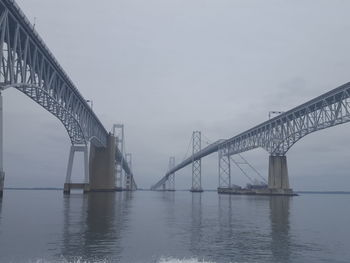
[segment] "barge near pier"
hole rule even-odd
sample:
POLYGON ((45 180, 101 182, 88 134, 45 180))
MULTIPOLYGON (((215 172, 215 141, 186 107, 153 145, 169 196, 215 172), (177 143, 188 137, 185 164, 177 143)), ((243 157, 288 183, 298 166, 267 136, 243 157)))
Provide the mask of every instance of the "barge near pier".
POLYGON ((235 185, 232 186, 227 188, 219 187, 216 191, 220 194, 245 195, 261 195, 278 196, 282 195, 285 196, 295 196, 299 195, 296 193, 291 189, 274 189, 268 188, 268 186, 264 184, 254 185, 248 184, 245 188, 235 185))

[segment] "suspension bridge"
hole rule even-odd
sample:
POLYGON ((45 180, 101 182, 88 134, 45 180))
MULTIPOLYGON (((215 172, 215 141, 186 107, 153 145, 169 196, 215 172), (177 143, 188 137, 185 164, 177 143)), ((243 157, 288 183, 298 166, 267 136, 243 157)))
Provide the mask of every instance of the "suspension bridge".
MULTIPOLYGON (((132 162, 130 153, 125 152, 124 124, 114 124, 111 133, 107 131, 92 109, 64 70, 16 3, 12 0, 0 0, 0 196, 2 196, 4 186, 5 174, 3 167, 3 94, 9 88, 16 89, 34 101, 53 115, 63 124, 71 141, 64 189, 64 193, 70 193, 70 189, 81 188, 86 192, 95 191, 133 190, 137 188, 131 166, 132 162), (84 182, 79 184, 73 183, 71 179, 74 157, 77 152, 82 152, 84 156, 84 182)), ((218 192, 223 193, 235 193, 236 186, 231 181, 231 164, 239 164, 233 157, 250 150, 257 148, 264 148, 269 155, 268 179, 265 188, 253 190, 258 194, 282 194, 290 195, 294 194, 289 184, 289 180, 286 155, 289 149, 298 141, 305 136, 316 131, 345 123, 350 120, 349 105, 350 83, 345 84, 275 117, 228 139, 222 139, 202 148, 200 130, 192 133, 192 155, 176 165, 174 156, 170 158, 168 171, 151 189, 175 190, 175 173, 188 165, 192 165, 192 181, 191 192, 202 192, 201 163, 202 157, 218 152, 218 175, 219 179, 218 192)), ((243 159, 244 164, 250 165, 247 161, 243 159)))
POLYGON ((166 174, 155 184, 150 188, 153 190, 161 190, 175 189, 174 182, 175 173, 186 166, 192 164, 192 192, 199 192, 203 191, 201 181, 201 159, 210 154, 218 152, 218 175, 219 179, 218 192, 231 194, 240 193, 278 195, 293 195, 295 194, 290 187, 287 164, 287 158, 286 154, 291 147, 302 138, 307 135, 317 131, 345 123, 350 121, 350 82, 343 85, 313 99, 286 112, 278 112, 279 115, 264 122, 250 129, 228 139, 219 140, 201 149, 201 133, 198 131, 193 132, 192 139, 192 156, 186 159, 179 164, 170 166, 166 174), (269 155, 268 179, 265 187, 259 187, 252 189, 237 190, 237 186, 232 183, 231 174, 231 168, 232 164, 238 164, 234 161, 233 156, 257 148, 263 148, 269 155))

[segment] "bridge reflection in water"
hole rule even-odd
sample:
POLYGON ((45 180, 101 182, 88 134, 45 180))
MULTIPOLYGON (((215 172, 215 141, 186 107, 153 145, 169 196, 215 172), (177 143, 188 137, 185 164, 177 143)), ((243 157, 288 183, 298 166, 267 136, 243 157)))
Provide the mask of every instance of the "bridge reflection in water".
POLYGON ((121 240, 124 231, 127 227, 127 222, 128 214, 133 193, 131 192, 111 192, 109 193, 90 193, 82 197, 82 195, 71 195, 64 198, 64 213, 63 236, 61 254, 66 260, 70 261, 77 260, 77 257, 82 260, 106 260, 119 261, 121 256, 122 247, 121 240))
POLYGON ((292 242, 289 231, 290 227, 289 213, 290 203, 293 202, 291 197, 285 196, 270 197, 270 209, 271 231, 271 251, 274 258, 276 262, 289 262, 291 259, 291 249, 292 242))
POLYGON ((1 225, 2 211, 2 200, 0 200, 0 227, 1 225))
POLYGON ((227 262, 228 257, 233 261, 239 261, 243 260, 252 261, 259 260, 262 262, 289 262, 293 259, 291 250, 292 240, 290 235, 289 210, 291 197, 285 196, 270 196, 263 197, 251 196, 219 195, 218 202, 217 213, 209 217, 209 211, 213 213, 213 209, 208 209, 202 194, 194 194, 192 198, 190 241, 190 250, 193 255, 202 255, 208 260, 212 260, 216 262, 227 262))

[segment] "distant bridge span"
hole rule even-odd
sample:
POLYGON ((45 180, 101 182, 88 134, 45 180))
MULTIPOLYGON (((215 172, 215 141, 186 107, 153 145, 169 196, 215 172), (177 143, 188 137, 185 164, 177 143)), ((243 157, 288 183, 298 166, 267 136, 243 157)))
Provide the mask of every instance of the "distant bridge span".
POLYGON ((169 170, 164 177, 153 186, 152 185, 152 189, 156 189, 160 187, 168 180, 169 176, 180 170, 190 164, 194 161, 198 160, 219 150, 219 146, 226 140, 219 140, 215 142, 206 147, 199 152, 186 159, 177 165, 172 169, 169 170))
POLYGON ((345 84, 294 108, 260 124, 238 135, 226 140, 220 140, 202 150, 173 168, 167 172, 165 176, 151 188, 156 189, 165 183, 170 175, 189 164, 194 160, 200 158, 217 151, 219 152, 219 187, 231 187, 230 172, 230 156, 257 148, 263 148, 270 154, 269 173, 269 188, 280 189, 288 189, 289 185, 286 156, 287 151, 298 141, 305 136, 316 131, 345 123, 350 121, 350 83, 345 84), (220 167, 225 165, 228 167, 220 167))
MULTIPOLYGON (((8 88, 14 88, 22 92, 56 117, 64 125, 72 144, 70 160, 72 162, 75 151, 87 151, 83 146, 91 143, 92 147, 104 149, 109 148, 108 139, 110 135, 92 110, 66 73, 62 68, 28 20, 17 4, 12 0, 0 0, 0 92, 8 88)), ((112 145, 114 158, 117 162, 121 162, 123 168, 127 175, 133 177, 131 169, 119 149, 112 145)), ((0 173, 0 193, 2 191, 4 176, 2 161, 2 150, 1 148, 0 173)), ((101 172, 100 167, 102 164, 94 168, 97 161, 92 161, 93 166, 92 171, 101 172)), ((88 171, 87 160, 85 162, 85 180, 88 181, 88 171)), ((102 150, 95 150, 97 159, 102 150)), ((68 170, 66 180, 70 182, 70 173, 68 170)), ((2 137, 2 114, 1 116, 1 139, 2 137)))

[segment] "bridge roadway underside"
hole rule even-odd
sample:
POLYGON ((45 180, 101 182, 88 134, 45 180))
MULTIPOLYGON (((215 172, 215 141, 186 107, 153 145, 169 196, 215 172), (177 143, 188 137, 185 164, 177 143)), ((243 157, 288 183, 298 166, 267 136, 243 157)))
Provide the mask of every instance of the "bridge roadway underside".
POLYGON ((116 191, 117 189, 115 186, 115 163, 116 143, 114 135, 108 135, 107 142, 107 147, 96 147, 92 143, 90 147, 89 166, 89 183, 82 184, 68 183, 64 183, 64 193, 69 194, 71 189, 82 189, 86 192, 101 192, 116 191))

